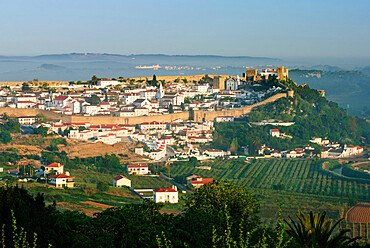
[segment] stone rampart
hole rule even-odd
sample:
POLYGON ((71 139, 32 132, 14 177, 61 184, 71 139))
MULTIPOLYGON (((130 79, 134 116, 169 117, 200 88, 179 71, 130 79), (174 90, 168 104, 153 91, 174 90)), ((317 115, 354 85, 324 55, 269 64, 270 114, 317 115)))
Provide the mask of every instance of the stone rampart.
POLYGON ((197 110, 190 112, 183 112, 170 114, 150 116, 128 117, 97 116, 68 116, 44 110, 36 109, 1 108, 0 109, 0 115, 6 113, 7 115, 16 117, 21 116, 34 116, 41 113, 50 120, 57 121, 61 120, 66 123, 82 123, 87 122, 91 124, 131 124, 133 125, 145 122, 157 121, 158 122, 170 122, 178 119, 187 120, 191 119, 198 122, 209 121, 213 121, 218 116, 232 116, 237 117, 251 112, 253 108, 275 101, 283 97, 287 97, 287 93, 279 93, 265 100, 258 103, 240 108, 222 111, 211 111, 197 110))
POLYGON ((4 114, 5 112, 8 116, 12 117, 29 116, 35 116, 38 114, 43 114, 46 118, 50 120, 57 121, 61 120, 64 122, 70 122, 71 117, 65 115, 59 114, 49 111, 39 109, 27 108, 11 108, 5 107, 7 108, 0 108, 0 115, 4 114))
POLYGON ((253 108, 272 102, 284 97, 287 97, 287 93, 279 93, 266 99, 265 100, 255 104, 235 109, 233 109, 222 111, 209 111, 199 110, 193 111, 193 112, 191 116, 193 120, 197 122, 210 121, 214 121, 215 118, 219 116, 231 116, 238 117, 240 116, 251 112, 253 108))
POLYGON ((180 112, 182 113, 177 113, 161 115, 150 116, 128 117, 123 117, 101 116, 71 116, 71 122, 75 123, 80 122, 87 122, 91 124, 133 124, 131 125, 139 124, 145 122, 150 122, 154 121, 161 122, 170 122, 178 119, 187 120, 189 119, 189 112, 180 112))

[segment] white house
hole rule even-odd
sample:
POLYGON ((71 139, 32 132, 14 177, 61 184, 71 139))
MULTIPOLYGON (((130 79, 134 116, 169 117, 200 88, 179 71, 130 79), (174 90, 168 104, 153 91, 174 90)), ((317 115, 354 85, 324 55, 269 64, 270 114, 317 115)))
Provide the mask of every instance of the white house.
POLYGON ((52 171, 56 171, 57 174, 62 174, 63 172, 63 170, 64 166, 62 164, 54 162, 47 166, 45 166, 44 175, 48 174, 52 171))
POLYGON ((204 85, 193 85, 192 88, 201 93, 207 93, 209 86, 210 85, 206 84, 204 85))
POLYGON ((150 100, 155 99, 156 95, 157 92, 155 91, 146 90, 148 91, 143 91, 139 92, 139 94, 142 98, 150 100))
POLYGON ((16 104, 17 108, 34 108, 32 107, 36 106, 37 102, 29 101, 18 101, 16 104))
POLYGON ((145 164, 139 164, 135 165, 127 165, 127 172, 130 174, 142 175, 149 174, 149 167, 145 164))
POLYGON ((74 177, 70 176, 66 174, 62 173, 63 174, 60 174, 49 176, 49 183, 57 188, 62 188, 64 187, 69 188, 73 188, 74 186, 74 177))
POLYGON ((130 105, 131 104, 135 101, 140 98, 140 95, 136 93, 127 93, 123 94, 123 100, 126 105, 130 105))
POLYGON ((280 135, 280 133, 278 129, 270 129, 270 135, 274 137, 279 137, 280 135))
POLYGON ((36 117, 34 116, 19 116, 21 117, 17 117, 17 121, 21 124, 23 124, 30 125, 35 123, 36 117))
POLYGON ((318 144, 321 144, 322 140, 322 138, 318 137, 313 137, 310 141, 310 142, 318 144))
POLYGON ((116 187, 120 187, 124 186, 131 187, 131 180, 126 177, 125 177, 121 175, 114 177, 113 180, 113 186, 116 187))
POLYGON ((171 187, 163 188, 159 188, 154 190, 153 193, 153 198, 156 203, 162 202, 163 203, 167 202, 172 203, 178 203, 178 190, 177 192, 176 186, 174 186, 175 188, 169 188, 171 187))
POLYGON ((99 88, 103 88, 109 86, 114 86, 119 84, 121 83, 115 80, 107 79, 102 79, 98 81, 97 84, 97 85, 99 88))
POLYGON ((167 125, 166 123, 158 122, 154 121, 152 122, 146 122, 139 124, 139 126, 140 130, 144 130, 157 129, 165 130, 167 125))
POLYGON ((203 154, 206 154, 210 156, 208 157, 214 158, 218 157, 222 157, 225 156, 226 153, 222 150, 210 149, 206 149, 208 150, 204 150, 203 154))

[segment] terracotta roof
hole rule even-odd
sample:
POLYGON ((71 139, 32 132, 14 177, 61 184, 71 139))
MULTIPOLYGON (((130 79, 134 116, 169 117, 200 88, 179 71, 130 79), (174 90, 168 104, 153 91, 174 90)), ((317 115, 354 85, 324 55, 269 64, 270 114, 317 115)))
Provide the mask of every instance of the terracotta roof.
POLYGON ((126 179, 131 180, 129 179, 128 178, 121 175, 115 177, 113 178, 116 182, 117 181, 121 179, 126 179))
POLYGON ((63 167, 63 165, 59 163, 54 162, 49 165, 45 167, 52 168, 59 167, 63 167))
POLYGON ((168 188, 159 188, 154 190, 154 192, 176 192, 178 191, 170 187, 166 187, 168 188))
POLYGON ((66 175, 67 174, 63 173, 61 174, 49 176, 49 178, 53 178, 57 179, 64 178, 74 178, 74 177, 66 175))
POLYGON ((55 98, 54 101, 63 101, 67 99, 69 97, 67 96, 59 96, 55 98))
POLYGON ((17 103, 27 103, 36 104, 36 102, 30 101, 17 101, 17 103))
POLYGON ((148 165, 144 164, 140 164, 136 165, 127 165, 128 168, 148 168, 148 165))
POLYGON ((195 184, 199 184, 203 185, 204 184, 211 183, 213 182, 213 178, 203 178, 201 181, 193 180, 190 181, 190 184, 194 185, 195 184))
POLYGON ((279 130, 277 129, 271 129, 271 132, 279 132, 279 130))

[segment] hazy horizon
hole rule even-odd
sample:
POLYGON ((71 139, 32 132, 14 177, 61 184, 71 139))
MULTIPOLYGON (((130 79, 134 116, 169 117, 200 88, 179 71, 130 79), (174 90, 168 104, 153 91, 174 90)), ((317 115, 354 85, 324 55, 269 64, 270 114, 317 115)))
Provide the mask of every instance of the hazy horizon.
POLYGON ((165 0, 157 1, 144 0, 138 1, 126 1, 108 0, 103 2, 98 0, 84 1, 55 1, 44 0, 34 1, 16 0, 0 3, 0 20, 2 24, 0 42, 0 55, 29 55, 71 53, 75 51, 118 54, 192 54, 265 57, 366 58, 370 57, 368 46, 370 42, 369 17, 370 2, 363 0, 353 2, 340 0, 335 2, 314 0, 305 2, 290 0, 278 2, 270 0, 256 2, 243 0, 223 1, 214 1, 208 0, 200 1, 190 0, 185 2, 165 0))

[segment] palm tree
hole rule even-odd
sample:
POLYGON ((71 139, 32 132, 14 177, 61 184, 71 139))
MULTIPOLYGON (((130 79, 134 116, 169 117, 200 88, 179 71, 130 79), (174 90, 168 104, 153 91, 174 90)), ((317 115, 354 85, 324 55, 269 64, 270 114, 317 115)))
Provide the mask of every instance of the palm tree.
POLYGON ((326 212, 324 211, 320 217, 320 213, 313 214, 312 210, 307 217, 299 210, 297 216, 299 222, 293 221, 289 215, 290 223, 284 220, 287 225, 286 231, 301 247, 314 248, 324 248, 339 247, 337 248, 346 247, 350 244, 361 238, 362 237, 351 238, 346 236, 346 232, 350 232, 350 228, 346 228, 338 232, 335 232, 336 227, 345 219, 341 218, 332 225, 334 219, 326 219, 326 212))

